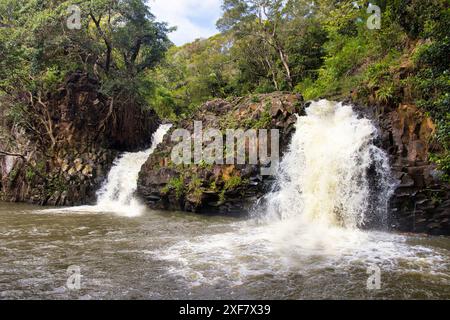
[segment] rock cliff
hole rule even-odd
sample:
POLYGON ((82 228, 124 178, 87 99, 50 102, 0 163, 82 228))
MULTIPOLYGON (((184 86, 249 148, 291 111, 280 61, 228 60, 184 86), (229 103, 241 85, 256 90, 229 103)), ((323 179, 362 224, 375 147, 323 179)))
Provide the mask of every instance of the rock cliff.
POLYGON ((119 152, 140 149, 151 144, 151 135, 157 128, 159 122, 154 112, 142 110, 139 106, 119 103, 101 93, 99 82, 82 73, 76 73, 68 77, 60 89, 30 104, 25 100, 22 114, 23 120, 20 126, 15 126, 4 120, 1 126, 0 150, 15 150, 0 154, 1 190, 1 199, 8 201, 18 201, 44 205, 79 205, 94 202, 96 193, 119 152), (25 114, 26 110, 33 110, 33 118, 27 118, 25 114))
POLYGON ((440 146, 433 142, 433 135, 436 130, 432 120, 424 114, 414 104, 401 104, 395 109, 379 113, 378 120, 382 134, 382 146, 390 155, 393 173, 398 182, 398 186, 391 202, 391 214, 393 227, 401 231, 414 232, 423 232, 431 234, 450 234, 450 185, 446 182, 441 180, 442 173, 437 170, 435 165, 429 161, 429 153, 439 152, 440 146))

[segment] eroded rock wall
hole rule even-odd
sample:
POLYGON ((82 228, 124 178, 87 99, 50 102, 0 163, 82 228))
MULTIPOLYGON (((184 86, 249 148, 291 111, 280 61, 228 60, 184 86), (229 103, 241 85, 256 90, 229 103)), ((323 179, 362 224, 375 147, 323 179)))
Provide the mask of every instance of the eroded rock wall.
MULTIPOLYGON (((291 135, 295 129, 296 114, 302 114, 305 108, 302 97, 297 94, 277 93, 225 100, 216 100, 205 103, 194 115, 191 119, 183 121, 178 125, 174 126, 162 143, 150 157, 141 170, 138 182, 138 193, 148 206, 155 209, 179 210, 212 214, 241 215, 248 211, 258 198, 267 192, 271 185, 271 176, 261 176, 260 166, 256 165, 209 165, 205 164, 177 166, 171 161, 171 153, 176 142, 171 141, 171 133, 178 128, 183 128, 194 134, 194 120, 201 121, 204 130, 211 128, 220 129, 225 139, 226 129, 279 129, 282 148, 288 146, 291 135)), ((209 144, 205 143, 204 148, 209 144)))
POLYGON ((43 106, 34 106, 33 112, 38 115, 37 119, 44 120, 45 125, 39 125, 39 121, 29 124, 35 128, 13 126, 3 121, 0 150, 14 150, 15 155, 0 155, 1 181, 1 199, 7 201, 26 202, 43 205, 81 205, 95 202, 95 194, 108 174, 114 160, 120 152, 142 149, 150 145, 152 135, 159 125, 159 121, 153 111, 146 111, 135 105, 123 104, 108 97, 100 92, 100 84, 94 79, 83 73, 75 73, 70 76, 57 92, 42 98, 43 106), (51 134, 48 132, 47 128, 51 128, 51 134))
POLYGON ((390 155, 393 174, 397 181, 398 186, 391 202, 391 214, 393 227, 398 230, 408 232, 417 232, 433 234, 450 234, 450 185, 446 182, 441 180, 442 173, 437 170, 436 165, 429 161, 429 153, 439 152, 439 145, 433 142, 433 137, 436 128, 432 120, 424 114, 414 104, 401 104, 397 109, 379 112, 378 120, 382 133, 382 144, 384 148, 390 155))

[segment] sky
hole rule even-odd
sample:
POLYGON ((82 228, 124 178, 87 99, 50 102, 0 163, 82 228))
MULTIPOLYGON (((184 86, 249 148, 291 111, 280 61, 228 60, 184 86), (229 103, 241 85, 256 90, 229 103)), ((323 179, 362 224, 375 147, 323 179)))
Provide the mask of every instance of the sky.
POLYGON ((221 8, 222 0, 148 0, 148 4, 151 8, 151 12, 155 15, 158 21, 168 22, 170 26, 177 26, 178 30, 170 34, 169 37, 176 45, 182 45, 186 43, 191 42, 198 38, 207 38, 218 33, 215 26, 216 22, 221 16, 221 8))

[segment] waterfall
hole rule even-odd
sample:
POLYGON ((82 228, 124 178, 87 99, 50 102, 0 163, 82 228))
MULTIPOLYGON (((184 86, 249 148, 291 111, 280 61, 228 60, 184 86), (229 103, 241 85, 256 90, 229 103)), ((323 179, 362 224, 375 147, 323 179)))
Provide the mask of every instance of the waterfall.
POLYGON ((376 127, 367 119, 358 117, 350 106, 325 100, 313 102, 306 112, 306 116, 299 116, 296 125, 296 130, 288 151, 281 162, 277 178, 276 189, 265 198, 266 207, 265 219, 295 221, 303 225, 312 223, 324 226, 341 227, 352 229, 360 228, 369 223, 385 224, 389 198, 393 192, 388 158, 384 151, 373 144, 377 134, 376 127))
POLYGON ((98 200, 96 207, 98 211, 112 212, 128 216, 136 216, 141 214, 145 208, 134 195, 137 188, 137 182, 139 173, 143 165, 156 148, 162 141, 165 135, 172 125, 162 125, 153 135, 151 148, 147 150, 133 153, 125 153, 115 160, 113 166, 108 175, 106 182, 97 194, 98 200))

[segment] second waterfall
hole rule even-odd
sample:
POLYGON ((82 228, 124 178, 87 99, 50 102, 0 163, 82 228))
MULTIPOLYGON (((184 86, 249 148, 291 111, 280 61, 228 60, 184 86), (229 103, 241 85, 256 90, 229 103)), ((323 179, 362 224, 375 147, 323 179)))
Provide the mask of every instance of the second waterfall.
POLYGON ((150 149, 143 151, 132 153, 126 153, 116 160, 109 174, 105 183, 98 193, 98 199, 96 209, 101 211, 112 212, 127 216, 139 216, 145 208, 134 195, 137 188, 137 183, 139 172, 142 166, 156 148, 162 141, 165 135, 172 125, 162 125, 153 135, 152 145, 150 149))
POLYGON ((378 227, 386 224, 386 217, 389 198, 392 194, 393 188, 387 155, 373 143, 378 132, 369 119, 359 118, 350 106, 325 100, 313 102, 306 112, 306 116, 298 117, 295 133, 288 151, 280 165, 276 187, 273 192, 266 197, 268 209, 265 218, 274 219, 293 219, 303 224, 314 223, 329 226, 340 226, 351 229, 365 226, 369 223, 378 227))

